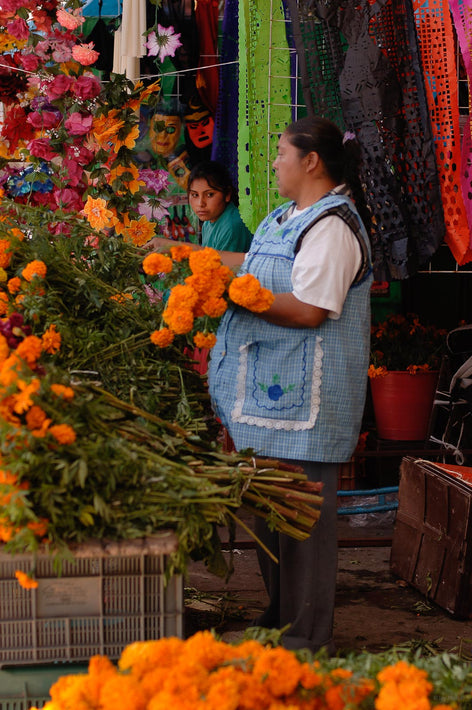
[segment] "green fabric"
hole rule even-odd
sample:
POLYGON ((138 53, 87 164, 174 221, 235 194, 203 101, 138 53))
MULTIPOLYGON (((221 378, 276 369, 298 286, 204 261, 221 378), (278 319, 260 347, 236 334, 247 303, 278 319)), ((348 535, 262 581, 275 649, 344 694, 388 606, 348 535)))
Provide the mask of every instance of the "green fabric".
POLYGON ((205 221, 202 226, 202 245, 221 250, 237 252, 247 252, 249 248, 252 238, 252 234, 244 224, 241 219, 238 209, 231 201, 217 220, 213 223, 205 221))
POLYGON ((239 4, 239 124, 238 147, 238 172, 240 215, 252 233, 264 217, 282 201, 278 194, 271 165, 276 156, 279 135, 291 121, 290 57, 285 32, 285 18, 281 0, 241 0, 239 4))

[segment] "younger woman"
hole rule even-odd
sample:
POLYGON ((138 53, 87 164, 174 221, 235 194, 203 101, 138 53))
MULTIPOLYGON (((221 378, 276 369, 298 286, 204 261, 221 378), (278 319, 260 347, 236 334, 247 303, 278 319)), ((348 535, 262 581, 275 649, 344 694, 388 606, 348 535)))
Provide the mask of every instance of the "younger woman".
POLYGON ((206 161, 197 164, 192 170, 188 182, 188 193, 189 205, 202 222, 202 246, 207 246, 219 250, 237 252, 247 252, 253 236, 241 219, 237 206, 237 198, 229 173, 223 165, 215 161, 206 161))

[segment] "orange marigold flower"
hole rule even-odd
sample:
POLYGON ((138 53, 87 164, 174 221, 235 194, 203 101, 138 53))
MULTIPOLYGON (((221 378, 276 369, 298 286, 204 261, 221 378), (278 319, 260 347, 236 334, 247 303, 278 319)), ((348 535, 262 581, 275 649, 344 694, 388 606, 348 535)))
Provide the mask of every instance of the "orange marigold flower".
POLYGON ((36 429, 40 429, 43 425, 47 417, 46 413, 44 411, 41 407, 37 405, 31 406, 26 415, 26 421, 27 427, 31 430, 36 429))
POLYGON ((168 328, 162 328, 153 332, 150 337, 152 343, 157 346, 162 348, 169 346, 173 342, 175 335, 173 331, 168 328))
POLYGON ((218 269, 221 265, 221 258, 217 251, 209 247, 205 247, 201 250, 193 250, 189 257, 189 265, 192 272, 193 273, 210 270, 218 269))
POLYGON ((113 300, 121 304, 125 304, 128 301, 132 300, 133 298, 132 294, 126 293, 118 293, 120 294, 115 294, 111 296, 110 295, 110 300, 113 300))
POLYGON ((172 261, 168 256, 155 252, 153 252, 145 257, 143 261, 143 270, 148 275, 154 276, 161 273, 170 273, 173 267, 172 261))
POLYGON ((10 264, 12 256, 11 248, 11 244, 9 240, 5 239, 0 239, 0 267, 7 268, 10 264))
POLYGON ((71 387, 67 386, 61 384, 53 383, 50 388, 53 393, 57 396, 67 401, 69 401, 73 399, 75 395, 74 391, 71 387))
POLYGON ((221 265, 217 270, 216 275, 226 286, 234 279, 235 275, 231 268, 225 265, 221 265))
POLYGON ((201 348, 212 349, 217 341, 216 335, 212 333, 208 333, 206 334, 199 331, 195 335, 193 339, 194 343, 196 347, 201 348))
POLYGON ((185 278, 185 283, 189 285, 203 297, 206 298, 222 296, 225 290, 225 283, 217 277, 215 269, 196 273, 185 278))
POLYGON ((125 237, 128 241, 131 240, 135 246, 142 246, 155 236, 155 231, 156 225, 148 220, 146 216, 142 215, 139 220, 131 220, 129 226, 125 231, 125 237))
POLYGON ((34 365, 40 356, 42 351, 42 340, 37 336, 31 335, 26 337, 19 344, 16 349, 17 355, 25 360, 30 365, 34 365))
POLYGON ((10 230, 12 236, 19 241, 24 241, 25 237, 24 233, 18 228, 14 227, 10 230))
POLYGON ((109 225, 114 213, 107 207, 107 202, 102 198, 94 198, 89 195, 82 211, 93 229, 100 230, 109 225))
POLYGON ((18 292, 21 288, 21 279, 18 277, 13 277, 7 282, 7 286, 9 293, 14 294, 18 292))
POLYGON ((24 363, 17 355, 14 351, 2 364, 0 370, 0 383, 6 387, 13 383, 17 378, 19 373, 24 365, 24 363))
POLYGON ((53 354, 57 352, 60 348, 61 344, 61 334, 56 330, 56 326, 52 323, 51 326, 46 330, 41 339, 42 343, 42 347, 45 352, 49 354, 53 354))
POLYGON ((49 522, 46 518, 42 518, 36 521, 31 521, 27 523, 27 528, 32 531, 34 535, 35 535, 39 538, 44 538, 47 533, 49 522))
POLYGON ((0 292, 0 316, 5 315, 8 311, 8 307, 9 303, 8 296, 5 292, 1 291, 0 292))
POLYGON ((22 275, 28 282, 32 281, 34 277, 45 278, 47 271, 46 265, 43 261, 37 260, 33 260, 22 270, 22 275))
POLYGON ((66 424, 60 424, 49 427, 49 431, 51 434, 59 443, 64 445, 71 444, 76 440, 76 433, 72 427, 66 424))
POLYGON ((255 661, 253 672, 256 678, 264 679, 264 683, 275 697, 286 695, 290 695, 296 688, 302 675, 302 667, 300 663, 293 653, 281 647, 269 648, 255 661))
POLYGON ((17 379, 17 386, 20 392, 14 396, 14 404, 13 411, 18 414, 21 414, 27 411, 33 404, 32 395, 36 393, 40 387, 40 383, 38 379, 33 379, 29 384, 20 379, 17 379))
POLYGON ((386 367, 385 366, 377 367, 376 367, 372 364, 371 364, 368 369, 368 377, 371 378, 382 377, 387 375, 388 371, 386 367))
POLYGON ((172 259, 177 262, 181 262, 189 257, 193 250, 192 246, 185 244, 181 245, 172 246, 170 249, 172 259))
POLYGON ((167 303, 167 308, 169 312, 173 309, 176 308, 192 310, 198 300, 198 293, 188 285, 178 284, 171 289, 167 303))
POLYGON ((25 589, 33 589, 38 587, 38 582, 31 577, 30 575, 19 570, 15 570, 15 575, 21 587, 25 589))
POLYGON ((194 317, 190 310, 176 308, 174 309, 166 309, 163 314, 163 318, 167 325, 177 334, 186 334, 192 330, 194 322, 194 317))
POLYGON ((229 286, 228 291, 230 297, 233 302, 252 311, 261 312, 268 309, 273 302, 275 297, 268 289, 262 288, 257 278, 250 274, 246 274, 240 277, 236 277, 229 286))
POLYGON ((212 297, 203 302, 202 307, 203 312, 210 317, 214 317, 217 318, 223 315, 227 309, 227 302, 222 298, 212 297))
POLYGON ((4 335, 0 334, 0 363, 3 363, 9 355, 10 353, 10 349, 7 340, 4 335))

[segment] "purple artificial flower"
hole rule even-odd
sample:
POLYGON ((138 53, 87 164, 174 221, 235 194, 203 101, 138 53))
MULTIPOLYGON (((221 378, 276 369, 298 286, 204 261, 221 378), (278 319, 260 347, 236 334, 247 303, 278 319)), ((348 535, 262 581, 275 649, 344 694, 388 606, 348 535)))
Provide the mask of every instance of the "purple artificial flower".
POLYGON ((147 168, 139 171, 139 177, 146 183, 146 187, 154 191, 157 196, 162 190, 167 190, 169 182, 169 173, 163 169, 157 169, 155 170, 147 168))

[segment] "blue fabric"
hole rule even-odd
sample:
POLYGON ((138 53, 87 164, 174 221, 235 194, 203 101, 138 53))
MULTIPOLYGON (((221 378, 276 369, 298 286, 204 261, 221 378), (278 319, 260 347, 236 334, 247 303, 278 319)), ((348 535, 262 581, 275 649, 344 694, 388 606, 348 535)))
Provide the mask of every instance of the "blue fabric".
MULTIPOLYGON (((337 320, 328 319, 318 328, 291 328, 272 325, 244 309, 237 308, 227 311, 220 324, 217 343, 213 349, 209 370, 210 392, 216 413, 227 428, 238 450, 252 448, 260 455, 324 462, 342 462, 350 458, 357 442, 365 400, 370 338, 370 287, 372 279, 371 275, 349 289, 341 317, 337 320)), ((254 236, 251 247, 240 273, 249 272, 256 276, 262 285, 277 293, 292 292, 291 275, 295 252, 300 235, 322 212, 336 205, 347 204, 355 212, 354 204, 346 195, 330 194, 299 215, 281 224, 278 220, 287 210, 287 205, 278 208, 261 223, 254 236)), ((364 227, 359 227, 362 238, 368 242, 364 227)))
POLYGON ((224 211, 215 222, 205 221, 202 226, 202 245, 210 247, 218 250, 238 252, 248 252, 251 242, 253 236, 241 219, 238 209, 234 203, 229 202, 224 211))

